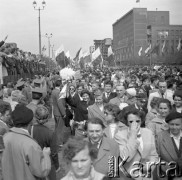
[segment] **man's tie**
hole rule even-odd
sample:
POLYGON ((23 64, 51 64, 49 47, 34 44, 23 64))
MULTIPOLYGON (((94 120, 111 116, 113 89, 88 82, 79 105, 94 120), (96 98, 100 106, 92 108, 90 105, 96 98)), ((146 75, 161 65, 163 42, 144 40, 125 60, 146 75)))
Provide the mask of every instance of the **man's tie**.
POLYGON ((107 98, 106 96, 107 100, 109 97, 109 93, 106 94, 107 98))
POLYGON ((164 99, 164 93, 161 93, 162 98, 164 99))

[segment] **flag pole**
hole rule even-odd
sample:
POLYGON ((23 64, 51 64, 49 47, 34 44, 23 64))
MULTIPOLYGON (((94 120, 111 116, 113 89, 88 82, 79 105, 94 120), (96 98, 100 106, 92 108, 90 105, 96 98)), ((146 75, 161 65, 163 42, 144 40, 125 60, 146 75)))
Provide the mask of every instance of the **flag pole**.
POLYGON ((150 53, 150 68, 152 64, 152 53, 150 53))
POLYGON ((64 66, 66 67, 65 55, 65 52, 64 55, 64 66))

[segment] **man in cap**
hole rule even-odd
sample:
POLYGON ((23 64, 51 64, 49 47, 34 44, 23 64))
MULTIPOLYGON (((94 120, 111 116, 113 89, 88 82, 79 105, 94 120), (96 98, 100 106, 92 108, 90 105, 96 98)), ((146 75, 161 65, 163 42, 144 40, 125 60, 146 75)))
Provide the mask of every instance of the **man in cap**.
POLYGON ((49 148, 45 148, 42 150, 35 140, 33 140, 27 130, 29 125, 33 118, 33 112, 25 106, 23 105, 17 105, 12 113, 12 118, 14 125, 14 126, 11 130, 11 131, 6 134, 3 139, 4 141, 5 149, 3 153, 2 164, 3 179, 5 180, 9 180, 11 179, 15 180, 26 179, 36 180, 38 178, 42 178, 47 176, 51 168, 51 164, 49 154, 50 156, 50 150, 49 148))
POLYGON ((41 101, 43 97, 43 90, 41 88, 35 87, 37 88, 33 88, 32 91, 32 100, 27 106, 27 108, 31 109, 35 115, 35 112, 37 108, 37 106, 41 101))

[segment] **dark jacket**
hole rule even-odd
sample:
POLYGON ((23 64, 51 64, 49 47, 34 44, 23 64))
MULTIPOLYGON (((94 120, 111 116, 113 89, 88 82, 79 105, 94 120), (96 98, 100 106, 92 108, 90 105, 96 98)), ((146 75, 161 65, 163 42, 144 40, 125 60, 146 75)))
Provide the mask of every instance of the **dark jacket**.
POLYGON ((65 112, 64 99, 59 99, 59 96, 60 90, 59 90, 55 88, 52 92, 51 96, 52 100, 53 108, 53 112, 54 116, 58 116, 61 117, 65 116, 66 113, 65 112))
POLYGON ((88 103, 84 101, 77 101, 73 98, 69 96, 70 97, 66 98, 66 102, 72 107, 74 108, 74 120, 79 122, 81 121, 88 120, 88 106, 93 105, 91 104, 95 104, 94 103, 91 99, 88 103))
POLYGON ((115 92, 111 92, 108 98, 107 99, 104 92, 103 95, 103 103, 109 103, 109 101, 117 96, 117 93, 115 92))
POLYGON ((34 139, 36 140, 42 149, 45 147, 50 147, 51 153, 50 155, 52 163, 54 166, 51 167, 51 170, 49 176, 51 180, 56 180, 56 176, 55 169, 58 169, 59 167, 58 155, 57 144, 55 132, 54 134, 53 131, 52 131, 47 127, 43 125, 35 124, 37 125, 32 126, 29 128, 29 132, 33 138, 34 139))

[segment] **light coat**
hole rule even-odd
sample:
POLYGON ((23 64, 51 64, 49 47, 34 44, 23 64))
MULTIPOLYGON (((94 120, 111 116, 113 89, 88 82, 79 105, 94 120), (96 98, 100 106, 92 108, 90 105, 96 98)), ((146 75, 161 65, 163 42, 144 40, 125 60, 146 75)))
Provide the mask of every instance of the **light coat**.
MULTIPOLYGON (((133 163, 137 162, 141 162, 141 163, 146 165, 146 162, 158 162, 158 155, 156 149, 154 137, 149 129, 143 128, 140 129, 142 139, 143 141, 143 151, 140 146, 140 142, 135 138, 131 136, 130 137, 130 132, 126 129, 119 131, 118 132, 115 136, 115 139, 117 143, 118 141, 120 152, 120 154, 121 158, 125 158, 127 161, 124 165, 125 168, 130 175, 131 175, 131 170, 138 167, 138 165, 134 165, 133 163)), ((151 178, 144 178, 140 176, 137 178, 136 178, 133 176, 132 175, 133 179, 141 180, 142 179, 153 179, 151 178)), ((121 179, 129 179, 123 175, 121 175, 121 179)), ((138 174, 138 170, 136 173, 138 174)))
POLYGON ((95 104, 94 104, 88 107, 88 116, 89 120, 91 118, 98 118, 102 120, 105 126, 107 124, 105 118, 104 112, 100 110, 100 108, 95 104))
POLYGON ((41 148, 36 141, 31 138, 29 134, 22 129, 20 128, 15 128, 15 127, 10 130, 10 132, 6 133, 3 139, 4 140, 5 148, 4 153, 3 151, 2 165, 3 179, 6 180, 36 180, 40 178, 45 177, 47 176, 49 172, 51 167, 50 165, 51 163, 50 158, 47 154, 43 154, 43 152, 41 148))
MULTIPOLYGON (((170 162, 174 161, 175 162, 179 161, 179 158, 175 150, 175 149, 174 145, 170 136, 169 130, 165 130, 167 131, 163 131, 159 133, 156 139, 157 144, 156 142, 157 151, 159 155, 159 156, 161 159, 161 161, 165 161, 167 165, 170 162)), ((170 168, 168 165, 164 166, 165 165, 161 166, 161 167, 164 172, 166 172, 166 170, 170 168)), ((182 157, 182 146, 180 146, 181 152, 181 159, 182 157)), ((162 178, 163 180, 167 179, 167 176, 166 178, 162 178)), ((181 160, 182 162, 182 159, 181 160)))

